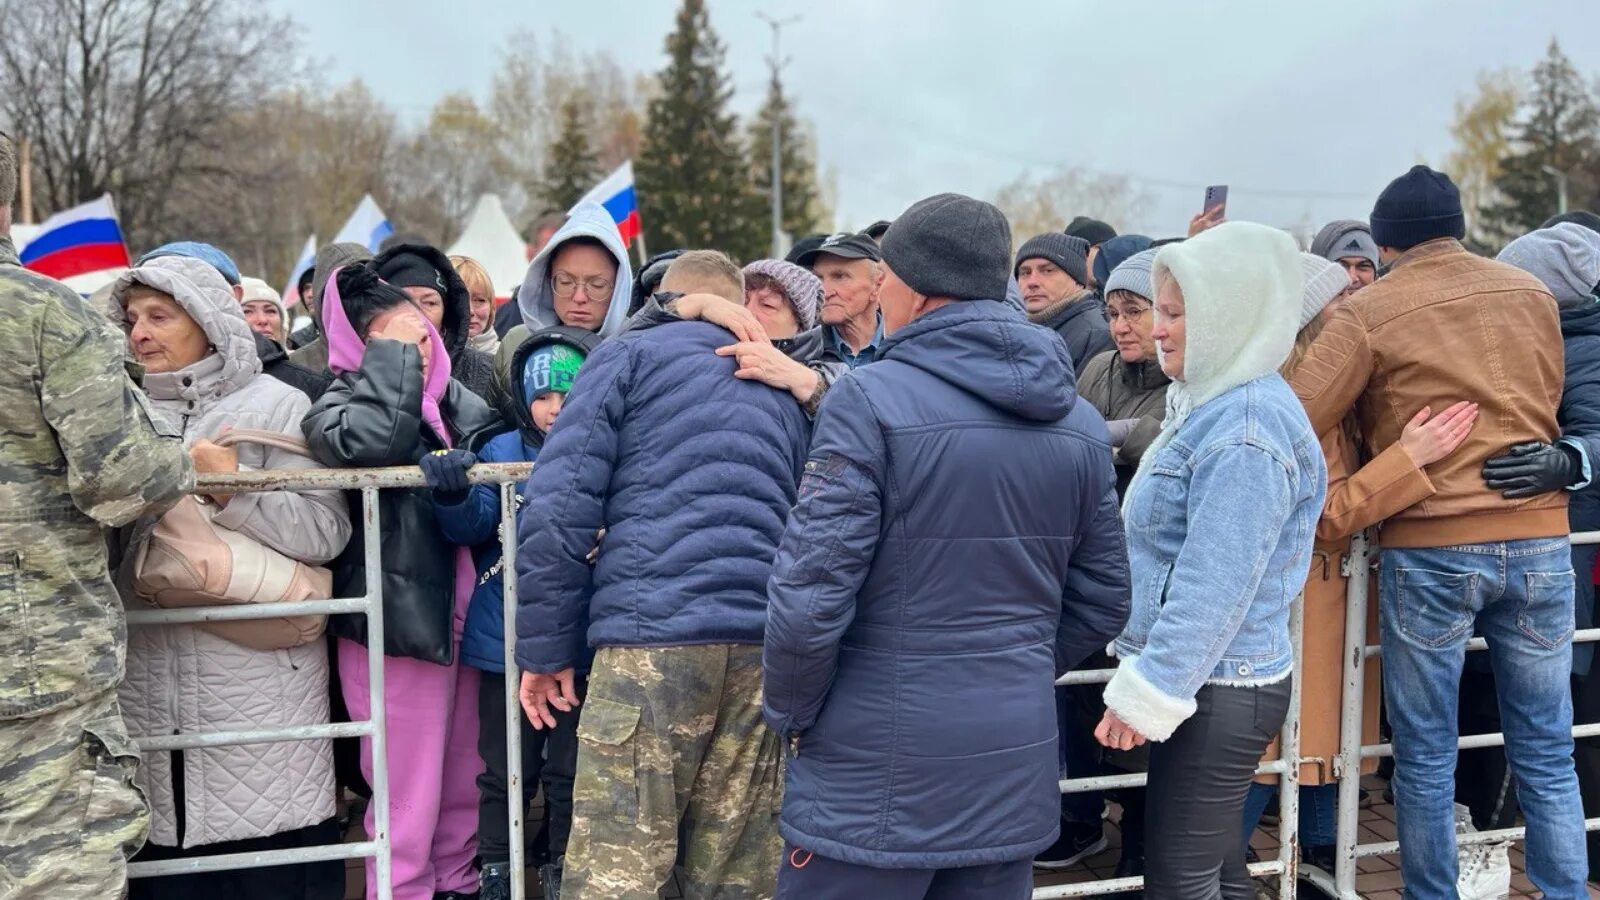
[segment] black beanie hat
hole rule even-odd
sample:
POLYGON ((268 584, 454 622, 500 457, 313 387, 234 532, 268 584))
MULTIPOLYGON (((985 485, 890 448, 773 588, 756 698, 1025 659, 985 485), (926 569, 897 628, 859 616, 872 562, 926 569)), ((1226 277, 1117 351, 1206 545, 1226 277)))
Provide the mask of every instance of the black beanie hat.
POLYGON ((1068 224, 1063 233, 1069 236, 1083 238, 1092 248, 1118 236, 1116 230, 1106 222, 1080 215, 1076 217, 1068 224))
POLYGON ((424 256, 407 251, 402 251, 387 257, 377 271, 384 280, 397 287, 421 287, 435 289, 442 297, 447 294, 448 288, 443 274, 424 256))
POLYGON ((365 340, 367 330, 373 320, 385 311, 401 305, 415 305, 403 291, 380 277, 369 261, 343 265, 337 271, 337 285, 345 316, 359 337, 365 340))
POLYGON ((1012 269, 1013 275, 1025 260, 1038 258, 1047 260, 1065 272, 1080 285, 1087 286, 1089 282, 1087 260, 1090 245, 1083 238, 1052 232, 1048 232, 1031 238, 1023 244, 1016 256, 1012 269))
POLYGON ((1465 221, 1458 189, 1448 176, 1423 165, 1417 165, 1388 185, 1377 200, 1370 217, 1372 236, 1378 246, 1406 250, 1428 241, 1446 237, 1461 240, 1465 234, 1465 221))
POLYGON ((1003 300, 1010 280, 1011 237, 1009 224, 1001 211, 992 204, 954 193, 943 193, 919 201, 898 218, 882 240, 883 260, 890 270, 913 290, 928 297, 1003 300))
POLYGON ((1576 224, 1596 233, 1600 233, 1600 214, 1587 210, 1576 210, 1554 216, 1547 220, 1541 225, 1540 229, 1551 228, 1559 224, 1568 223, 1576 224))

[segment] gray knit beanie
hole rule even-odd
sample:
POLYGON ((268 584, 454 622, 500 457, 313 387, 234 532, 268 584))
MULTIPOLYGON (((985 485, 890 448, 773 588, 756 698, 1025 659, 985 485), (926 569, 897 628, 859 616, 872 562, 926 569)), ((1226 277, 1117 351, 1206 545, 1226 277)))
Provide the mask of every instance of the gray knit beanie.
POLYGON ((1496 256, 1497 260, 1517 267, 1537 277, 1549 290, 1562 308, 1569 308, 1592 302, 1600 277, 1600 235, 1576 223, 1566 222, 1555 226, 1534 231, 1511 242, 1496 256))
POLYGON ((1376 268, 1379 264, 1378 248, 1366 223, 1355 220, 1336 220, 1327 224, 1318 232, 1311 245, 1310 252, 1332 262, 1351 257, 1367 259, 1376 268))
POLYGON ((1022 245, 1015 258, 1013 272, 1027 259, 1042 258, 1054 264, 1072 277, 1078 284, 1087 286, 1089 282, 1087 261, 1090 245, 1085 239, 1056 232, 1047 232, 1031 238, 1022 245))
POLYGON ((1305 283, 1303 288, 1299 328, 1303 329, 1313 320, 1335 299, 1347 290, 1351 284, 1349 274, 1342 266, 1315 253, 1301 252, 1301 258, 1305 283))
POLYGON ((1104 292, 1108 298, 1113 291, 1128 291, 1153 302, 1154 298, 1154 289, 1152 275, 1152 267, 1159 249, 1154 247, 1130 256, 1113 270, 1104 286, 1104 292))
POLYGON ((898 218, 882 240, 883 263, 900 279, 918 293, 930 297, 1003 300, 1006 294, 1011 258, 1011 233, 1006 218, 995 205, 954 193, 943 193, 919 201, 898 218))
POLYGON ((746 265, 743 270, 747 285, 751 275, 765 276, 775 281, 795 313, 801 331, 809 331, 817 326, 822 294, 822 281, 810 271, 795 264, 775 259, 761 259, 746 265))

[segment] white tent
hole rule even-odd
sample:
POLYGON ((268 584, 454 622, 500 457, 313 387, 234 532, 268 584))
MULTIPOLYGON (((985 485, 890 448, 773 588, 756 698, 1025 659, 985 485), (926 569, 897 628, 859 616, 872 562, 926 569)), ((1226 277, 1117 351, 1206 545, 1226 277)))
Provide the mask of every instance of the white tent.
POLYGON ((483 194, 478 200, 459 239, 446 251, 450 255, 461 255, 471 257, 483 265, 491 278, 498 300, 513 297, 528 267, 525 243, 506 213, 499 197, 493 194, 483 194))

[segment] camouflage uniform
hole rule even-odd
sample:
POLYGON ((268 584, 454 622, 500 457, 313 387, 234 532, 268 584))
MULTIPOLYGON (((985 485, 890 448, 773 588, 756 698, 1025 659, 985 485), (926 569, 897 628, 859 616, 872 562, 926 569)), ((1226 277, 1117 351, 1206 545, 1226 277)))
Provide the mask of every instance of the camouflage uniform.
POLYGON ((38 898, 116 898, 125 890, 124 858, 142 842, 149 813, 132 782, 137 756, 122 724, 114 690, 122 675, 126 632, 121 603, 110 578, 102 525, 119 525, 165 509, 194 484, 193 467, 174 434, 160 434, 126 368, 124 338, 68 287, 21 269, 10 238, 0 236, 0 464, 0 895, 11 900, 38 898))
POLYGON ((782 755, 779 740, 762 722, 762 647, 743 645, 700 645, 659 648, 602 647, 597 653, 578 727, 580 746, 574 796, 574 819, 562 887, 568 900, 654 900, 672 872, 677 853, 680 820, 684 837, 684 897, 689 899, 748 900, 773 897, 782 844, 776 826, 782 803, 782 755))

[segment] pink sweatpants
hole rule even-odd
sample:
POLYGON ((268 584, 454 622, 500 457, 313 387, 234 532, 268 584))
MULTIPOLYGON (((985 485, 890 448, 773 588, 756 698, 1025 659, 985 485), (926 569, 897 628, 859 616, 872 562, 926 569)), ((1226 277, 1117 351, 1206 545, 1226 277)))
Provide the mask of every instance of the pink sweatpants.
MULTIPOLYGON (((385 657, 384 683, 387 721, 393 892, 394 900, 431 900, 436 892, 475 892, 478 886, 472 863, 476 854, 478 795, 475 779, 484 767, 476 747, 478 733, 477 698, 479 672, 459 665, 459 660, 448 667, 407 658, 385 657)), ((366 719, 370 714, 368 655, 364 646, 344 639, 338 641, 339 672, 352 720, 366 719)), ((361 769, 370 784, 373 775, 370 739, 361 739, 361 769)), ((375 859, 366 860, 367 898, 377 898, 375 859)), ((374 813, 370 806, 364 820, 369 835, 374 830, 374 813)))

